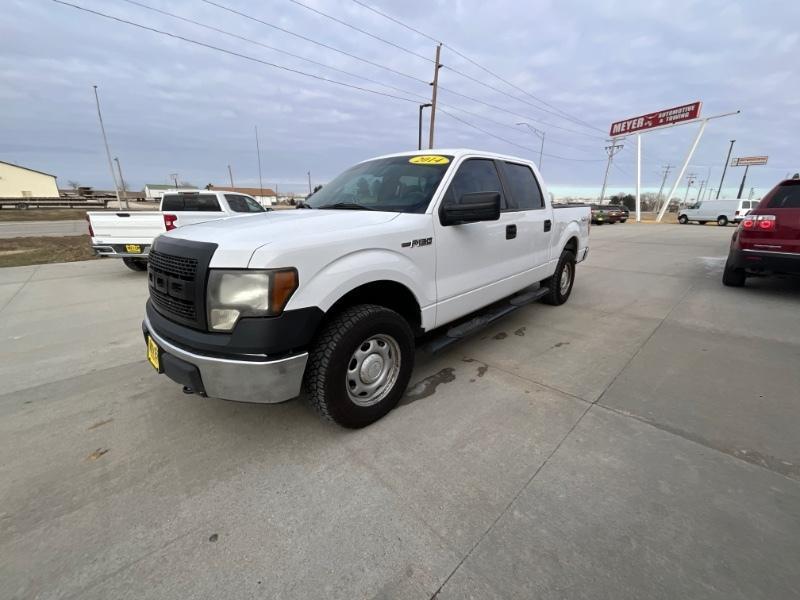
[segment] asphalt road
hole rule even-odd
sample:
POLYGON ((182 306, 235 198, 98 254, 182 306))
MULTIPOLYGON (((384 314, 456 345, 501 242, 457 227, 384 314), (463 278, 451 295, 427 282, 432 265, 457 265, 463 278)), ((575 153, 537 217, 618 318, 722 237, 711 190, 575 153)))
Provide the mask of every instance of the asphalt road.
POLYGON ((800 318, 800 282, 759 279, 743 289, 724 289, 719 279, 732 228, 628 224, 592 228, 591 259, 579 268, 573 296, 565 306, 528 305, 476 337, 432 357, 420 355, 405 403, 380 422, 361 431, 346 431, 321 422, 300 400, 272 406, 247 405, 189 396, 145 364, 140 322, 146 291, 144 277, 111 260, 0 270, 0 507, 0 589, 2 598, 158 599, 213 598, 611 599, 698 598, 786 599, 800 597, 800 318))
POLYGON ((18 221, 0 222, 0 239, 6 238, 23 237, 56 236, 81 235, 87 234, 87 224, 85 220, 57 220, 55 221, 18 221))

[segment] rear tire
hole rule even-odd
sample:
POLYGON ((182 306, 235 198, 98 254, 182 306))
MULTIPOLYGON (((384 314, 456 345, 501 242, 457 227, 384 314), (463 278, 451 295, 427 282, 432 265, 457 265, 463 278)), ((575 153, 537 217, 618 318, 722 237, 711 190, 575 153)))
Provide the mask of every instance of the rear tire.
POLYGON ((724 215, 720 215, 717 220, 718 227, 719 226, 727 226, 729 222, 727 217, 724 215))
POLYGON ((408 322, 396 312, 378 305, 362 304, 347 308, 329 321, 320 332, 311 349, 304 379, 304 385, 313 408, 324 418, 347 428, 360 428, 371 424, 384 416, 398 404, 408 384, 414 364, 414 336, 408 322))
POLYGON ((574 283, 575 275, 575 254, 569 250, 564 250, 561 255, 553 275, 541 282, 541 285, 549 288, 548 294, 542 297, 542 302, 552 305, 560 305, 565 303, 569 298, 574 283))
POLYGON ((126 266, 133 271, 142 272, 147 270, 147 259, 139 258, 124 257, 122 260, 125 265, 126 266))
POLYGON ((688 219, 686 216, 687 215, 680 215, 678 218, 678 222, 683 225, 687 224, 689 220, 688 219))
POLYGON ((722 281, 724 285, 731 287, 741 287, 745 286, 746 274, 744 270, 735 268, 733 266, 726 262, 723 273, 722 281))

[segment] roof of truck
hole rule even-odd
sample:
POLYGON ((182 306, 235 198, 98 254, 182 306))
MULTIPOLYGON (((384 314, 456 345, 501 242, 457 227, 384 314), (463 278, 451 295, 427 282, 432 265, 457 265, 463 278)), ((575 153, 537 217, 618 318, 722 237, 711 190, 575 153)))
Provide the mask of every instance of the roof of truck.
POLYGON ((374 160, 378 158, 386 158, 402 156, 425 155, 443 155, 452 156, 456 159, 466 155, 477 155, 492 158, 507 160, 530 162, 535 162, 529 159, 521 157, 501 154, 495 152, 465 148, 433 148, 435 149, 416 150, 394 153, 368 159, 366 160, 374 160))

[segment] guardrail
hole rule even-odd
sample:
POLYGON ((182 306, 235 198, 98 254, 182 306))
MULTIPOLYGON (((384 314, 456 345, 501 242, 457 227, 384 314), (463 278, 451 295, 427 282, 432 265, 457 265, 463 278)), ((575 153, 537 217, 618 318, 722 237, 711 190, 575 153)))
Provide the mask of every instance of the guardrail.
POLYGON ((7 207, 11 207, 22 210, 30 208, 64 208, 97 207, 101 206, 105 209, 110 201, 115 200, 113 197, 102 197, 84 198, 78 197, 48 198, 22 197, 20 198, 6 198, 0 199, 0 209, 7 207))

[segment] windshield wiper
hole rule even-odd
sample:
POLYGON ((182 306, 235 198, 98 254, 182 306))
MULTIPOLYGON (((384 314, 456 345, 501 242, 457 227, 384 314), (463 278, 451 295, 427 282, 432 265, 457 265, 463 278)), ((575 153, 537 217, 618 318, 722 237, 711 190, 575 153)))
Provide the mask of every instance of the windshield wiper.
POLYGON ((319 209, 334 209, 357 210, 367 210, 372 211, 376 209, 362 205, 357 203, 349 202, 339 202, 317 207, 319 209))

